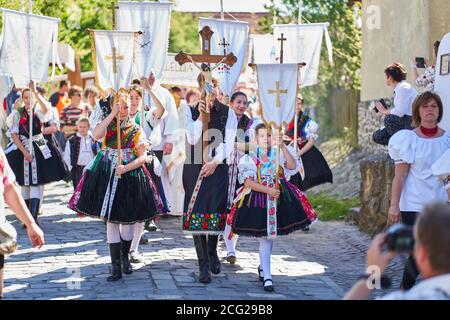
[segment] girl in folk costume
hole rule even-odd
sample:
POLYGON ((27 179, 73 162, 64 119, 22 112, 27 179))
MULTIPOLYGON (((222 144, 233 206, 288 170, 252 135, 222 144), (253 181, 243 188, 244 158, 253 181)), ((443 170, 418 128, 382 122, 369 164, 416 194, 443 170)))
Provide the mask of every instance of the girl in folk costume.
MULTIPOLYGON (((160 213, 164 213, 168 212, 167 203, 164 191, 161 184, 159 168, 161 167, 158 159, 150 149, 153 145, 161 143, 161 133, 159 129, 160 122, 167 114, 160 100, 153 91, 149 83, 153 83, 146 79, 141 79, 141 85, 133 84, 128 91, 131 101, 131 106, 130 110, 131 116, 135 123, 143 128, 146 138, 150 148, 147 149, 147 154, 152 161, 145 164, 157 188, 163 203, 163 209, 160 213), (144 90, 151 95, 156 106, 148 111, 144 111, 144 118, 142 118, 142 102, 144 90), (157 169, 155 173, 155 168, 157 169)), ((135 223, 133 239, 130 249, 130 261, 133 263, 138 263, 143 262, 138 248, 140 243, 147 243, 149 240, 144 237, 143 232, 144 222, 135 223)))
MULTIPOLYGON (((224 232, 227 214, 228 168, 226 161, 233 150, 236 136, 237 122, 236 116, 232 109, 218 101, 218 82, 215 83, 208 109, 203 102, 198 102, 195 107, 186 108, 185 120, 186 132, 186 159, 183 171, 183 183, 185 191, 185 197, 183 223, 183 231, 192 234, 198 259, 200 272, 199 281, 203 283, 211 283, 211 273, 216 274, 220 273, 221 267, 217 252, 218 235, 224 232), (208 122, 208 127, 203 128, 208 122), (202 164, 204 158, 206 163, 202 164)), ((199 82, 200 88, 202 80, 199 76, 199 82)))
MULTIPOLYGON (((253 122, 245 113, 248 107, 248 103, 246 94, 242 92, 236 92, 231 96, 230 103, 230 107, 235 113, 238 121, 237 134, 235 146, 230 158, 229 177, 228 209, 232 208, 235 193, 240 186, 238 179, 238 165, 239 161, 246 152, 248 154, 250 137, 250 129, 253 122)), ((229 263, 234 264, 236 260, 236 244, 239 237, 231 232, 231 226, 228 222, 225 227, 224 235, 227 251, 227 255, 226 259, 229 263)))
POLYGON ((157 189, 145 165, 147 158, 146 150, 147 146, 145 134, 141 128, 135 124, 129 116, 130 102, 128 94, 120 93, 117 101, 110 95, 106 101, 100 101, 100 108, 96 108, 91 117, 94 138, 98 140, 103 139, 103 147, 86 169, 76 190, 69 202, 69 208, 84 215, 100 218, 107 222, 107 239, 110 251, 112 266, 112 275, 106 279, 110 281, 116 281, 122 278, 122 271, 126 274, 132 274, 132 269, 129 259, 129 252, 133 236, 135 223, 149 220, 162 210, 163 205, 157 189), (120 118, 121 139, 120 162, 118 158, 118 147, 116 121, 116 117, 120 118))
MULTIPOLYGON (((297 144, 298 142, 297 154, 303 164, 304 171, 303 175, 299 172, 291 178, 291 182, 295 185, 302 191, 306 191, 311 188, 328 182, 333 183, 333 175, 325 159, 319 150, 314 145, 317 137, 318 126, 316 122, 303 113, 302 109, 303 103, 303 98, 300 94, 297 98, 297 106, 296 111, 298 114, 298 123, 297 144)), ((294 121, 292 121, 289 126, 286 135, 290 138, 292 145, 294 140, 294 121)), ((309 217, 313 220, 314 220, 314 217, 309 217)))
POLYGON ((50 141, 45 139, 43 133, 48 133, 44 127, 44 123, 51 121, 52 115, 51 106, 42 97, 37 91, 34 83, 30 81, 30 88, 27 88, 22 91, 22 97, 16 101, 14 109, 7 119, 7 124, 9 129, 8 134, 12 141, 5 150, 6 155, 12 169, 16 176, 17 182, 22 188, 22 195, 26 202, 34 219, 37 221, 38 212, 43 198, 44 185, 51 182, 67 179, 67 169, 62 159, 61 154, 57 147, 50 141), (36 103, 33 107, 32 120, 33 127, 31 135, 32 139, 33 150, 30 154, 29 142, 31 93, 36 103))
POLYGON ((282 143, 282 136, 277 132, 271 137, 265 125, 260 123, 256 128, 257 147, 255 151, 243 156, 239 162, 239 182, 245 185, 238 191, 234 206, 230 214, 231 223, 233 232, 241 236, 260 237, 259 256, 260 254, 259 278, 263 283, 264 290, 270 292, 274 290, 270 267, 270 258, 273 246, 273 239, 277 236, 287 235, 312 223, 307 215, 315 215, 314 210, 303 193, 288 180, 290 176, 298 172, 300 163, 292 155, 293 151, 282 143), (281 145, 280 152, 280 167, 278 173, 279 180, 275 182, 277 174, 276 162, 277 154, 277 145, 281 145), (279 190, 276 186, 278 181, 279 190))

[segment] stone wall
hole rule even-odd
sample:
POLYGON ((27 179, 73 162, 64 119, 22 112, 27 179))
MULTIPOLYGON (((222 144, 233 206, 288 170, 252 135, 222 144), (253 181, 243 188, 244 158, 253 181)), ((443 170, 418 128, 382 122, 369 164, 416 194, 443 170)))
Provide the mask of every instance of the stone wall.
POLYGON ((359 228, 363 231, 373 235, 385 230, 387 223, 388 213, 390 206, 392 183, 395 171, 394 162, 386 155, 378 155, 363 159, 360 163, 361 181, 360 196, 361 206, 359 212, 355 217, 355 221, 359 228))
MULTIPOLYGON (((383 114, 374 112, 372 105, 373 101, 369 101, 365 102, 360 102, 358 106, 358 147, 364 152, 368 155, 387 154, 387 147, 376 144, 373 142, 372 137, 373 132, 379 129, 384 126, 383 122, 384 118, 383 114)), ((390 102, 386 99, 385 99, 388 104, 390 102)))

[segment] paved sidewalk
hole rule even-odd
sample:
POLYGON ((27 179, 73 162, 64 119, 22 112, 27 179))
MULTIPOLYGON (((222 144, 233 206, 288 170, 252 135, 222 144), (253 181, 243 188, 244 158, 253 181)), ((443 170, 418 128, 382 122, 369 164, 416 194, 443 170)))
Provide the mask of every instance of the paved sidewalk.
MULTIPOLYGON (((5 299, 193 299, 198 300, 227 299, 294 299, 299 300, 340 299, 364 269, 366 249, 370 239, 355 227, 343 222, 317 222, 308 233, 299 232, 276 240, 272 258, 272 269, 275 293, 266 293, 257 278, 258 254, 258 239, 240 238, 237 247, 237 263, 233 266, 224 261, 222 265, 222 273, 214 277, 210 285, 199 284, 196 278, 198 269, 192 238, 181 233, 181 218, 160 219, 157 223, 159 231, 147 233, 151 243, 140 246, 145 262, 135 265, 134 273, 115 283, 106 282, 106 278, 109 274, 110 261, 106 240, 106 229, 103 222, 89 218, 79 218, 65 206, 73 188, 63 182, 46 186, 46 196, 39 221, 46 235, 46 245, 40 250, 31 248, 25 232, 16 220, 15 225, 19 233, 20 249, 7 258, 5 272, 5 299)), ((394 287, 398 287, 402 261, 396 260, 388 272, 394 276, 394 287)), ((220 241, 219 256, 223 258, 226 254, 224 243, 220 241)), ((7 219, 14 221, 14 216, 10 215, 7 219)))

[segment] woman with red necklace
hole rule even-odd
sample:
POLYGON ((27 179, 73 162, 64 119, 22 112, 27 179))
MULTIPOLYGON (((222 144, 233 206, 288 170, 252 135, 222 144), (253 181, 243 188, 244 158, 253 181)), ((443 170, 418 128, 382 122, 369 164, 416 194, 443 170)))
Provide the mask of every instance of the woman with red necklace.
MULTIPOLYGON (((443 115, 443 107, 441 99, 436 93, 426 92, 417 97, 414 102, 412 116, 415 129, 398 131, 389 141, 389 154, 395 162, 395 175, 392 186, 391 206, 388 219, 390 224, 401 223, 413 226, 418 214, 427 204, 439 201, 444 202, 448 199, 446 193, 441 183, 433 174, 432 169, 433 164, 440 159, 450 147, 450 133, 438 127, 443 115)), ((409 257, 403 274, 402 289, 410 289, 414 284, 418 273, 413 258, 409 257)))

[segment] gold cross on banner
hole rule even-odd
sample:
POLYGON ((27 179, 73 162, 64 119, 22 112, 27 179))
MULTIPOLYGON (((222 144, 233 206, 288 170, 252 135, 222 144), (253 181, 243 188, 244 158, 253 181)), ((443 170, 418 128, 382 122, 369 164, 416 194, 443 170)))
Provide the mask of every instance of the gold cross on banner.
POLYGON ((114 48, 112 50, 112 55, 106 55, 105 57, 105 61, 112 61, 113 63, 113 73, 117 73, 117 61, 120 60, 124 60, 124 56, 117 53, 117 50, 118 49, 114 48))
POLYGON ((268 92, 270 94, 276 94, 276 107, 279 108, 281 107, 281 94, 287 94, 288 92, 288 90, 286 89, 280 89, 280 81, 276 81, 276 90, 269 89, 268 92))

